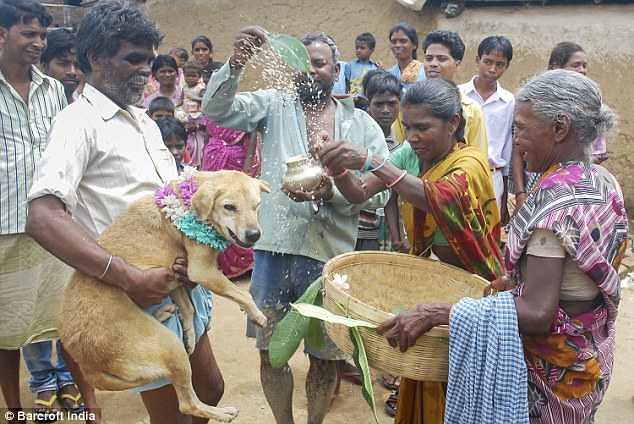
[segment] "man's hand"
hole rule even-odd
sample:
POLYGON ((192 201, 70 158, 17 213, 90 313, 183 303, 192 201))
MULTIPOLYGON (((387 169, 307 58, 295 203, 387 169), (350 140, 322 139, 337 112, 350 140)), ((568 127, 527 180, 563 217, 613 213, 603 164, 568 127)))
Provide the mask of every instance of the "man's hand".
POLYGON ((331 179, 326 177, 322 179, 322 182, 318 188, 314 190, 309 192, 301 191, 294 191, 289 189, 285 187, 282 187, 282 191, 292 200, 296 202, 317 201, 323 200, 327 201, 331 199, 333 195, 333 189, 331 179))
POLYGON ((266 39, 266 31, 260 27, 256 26, 251 26, 241 29, 234 42, 234 52, 230 59, 230 63, 231 67, 238 70, 242 69, 255 53, 264 43, 266 39))
POLYGON ((389 344, 393 347, 399 346, 402 353, 414 345, 418 339, 432 328, 439 325, 448 325, 451 305, 443 304, 424 304, 422 305, 417 305, 414 309, 404 312, 385 322, 377 328, 377 332, 386 337, 389 344))
POLYGON ((186 258, 177 257, 174 262, 172 266, 172 270, 174 273, 177 281, 186 287, 191 289, 196 287, 197 283, 190 281, 188 277, 187 271, 188 263, 186 258))
POLYGON ((131 272, 130 281, 126 291, 127 295, 138 305, 143 309, 155 304, 159 304, 174 288, 176 279, 174 272, 171 269, 160 267, 141 270, 135 267, 131 267, 131 272))
POLYGON ((495 280, 488 285, 484 290, 484 295, 485 297, 498 292, 506 291, 514 289, 516 286, 514 282, 506 275, 495 280))

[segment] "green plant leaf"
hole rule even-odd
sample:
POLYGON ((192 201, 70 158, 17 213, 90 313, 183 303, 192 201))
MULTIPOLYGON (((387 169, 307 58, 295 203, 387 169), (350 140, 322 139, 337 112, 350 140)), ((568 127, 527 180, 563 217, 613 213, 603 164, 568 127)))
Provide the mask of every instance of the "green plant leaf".
POLYGON ((352 340, 354 347, 353 359, 357 368, 361 372, 362 382, 362 395, 372 410, 375 421, 378 424, 378 418, 376 412, 376 407, 370 369, 362 339, 358 328, 352 326, 349 330, 351 340, 352 340))
POLYGON ((310 70, 310 58, 307 49, 301 41, 289 35, 276 33, 267 33, 267 40, 271 48, 277 55, 281 57, 283 61, 293 68, 301 72, 308 73, 310 70))
POLYGON ((346 317, 335 314, 322 307, 311 304, 299 303, 292 303, 291 305, 293 309, 297 310, 300 314, 306 317, 315 318, 324 321, 349 327, 360 327, 377 328, 377 325, 369 322, 346 317))
MULTIPOLYGON (((272 367, 277 368, 281 367, 288 362, 297 349, 309 330, 310 318, 304 317, 292 308, 283 319, 279 322, 274 330, 269 343, 268 350, 269 360, 272 367)), ((321 304, 321 295, 322 281, 320 277, 311 284, 304 293, 297 301, 312 304, 318 300, 321 304)))
POLYGON ((304 343, 313 351, 318 351, 322 350, 325 346, 324 332, 325 330, 322 325, 321 321, 315 318, 309 318, 309 324, 308 329, 304 339, 304 343))

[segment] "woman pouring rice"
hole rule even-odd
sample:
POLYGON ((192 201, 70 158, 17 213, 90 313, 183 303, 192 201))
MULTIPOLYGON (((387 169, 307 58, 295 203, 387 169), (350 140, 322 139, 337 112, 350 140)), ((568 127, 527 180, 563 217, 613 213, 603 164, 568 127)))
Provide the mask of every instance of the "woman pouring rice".
MULTIPOLYGON (((402 100, 402 113, 408 141, 392 153, 389 159, 371 155, 346 142, 328 141, 319 147, 317 153, 321 161, 331 171, 336 186, 349 201, 358 203, 387 188, 393 188, 402 199, 414 206, 404 209, 413 215, 404 218, 413 224, 408 230, 408 238, 412 246, 411 253, 415 255, 429 255, 431 250, 441 261, 455 265, 492 281, 502 275, 502 258, 498 247, 500 240, 500 218, 492 185, 492 178, 487 161, 477 148, 458 143, 464 126, 459 90, 452 83, 444 80, 421 81, 408 89, 402 100), (349 170, 358 170, 364 168, 367 172, 361 176, 349 170)), ((419 382, 403 379, 401 383, 396 423, 442 423, 445 400, 445 385, 437 382, 419 382)))
POLYGON ((611 376, 615 342, 615 324, 619 294, 618 266, 626 245, 628 221, 619 185, 610 173, 590 161, 591 143, 613 126, 614 114, 602 102, 600 90, 593 81, 575 72, 556 70, 547 72, 530 81, 517 95, 515 145, 526 162, 528 170, 544 174, 512 221, 505 258, 509 278, 494 281, 493 288, 514 290, 479 300, 465 299, 455 305, 421 305, 384 323, 380 329, 391 344, 405 350, 434 325, 447 324, 450 330, 449 381, 445 422, 580 423, 594 422, 594 415, 607 389, 611 376))

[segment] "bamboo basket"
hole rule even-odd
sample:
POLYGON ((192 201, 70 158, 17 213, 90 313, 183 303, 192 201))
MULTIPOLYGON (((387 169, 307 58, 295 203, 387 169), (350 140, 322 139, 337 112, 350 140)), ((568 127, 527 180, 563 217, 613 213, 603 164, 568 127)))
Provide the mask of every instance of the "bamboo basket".
MULTIPOLYGON (((433 260, 398 253, 384 252, 354 252, 336 256, 326 264, 323 271, 324 297, 324 307, 334 313, 379 324, 394 316, 393 311, 404 307, 408 309, 418 304, 435 302, 454 303, 465 297, 480 298, 488 282, 482 278, 458 268, 433 260), (332 282, 335 274, 347 275, 350 289, 344 290, 332 282)), ((395 375, 417 380, 446 382, 448 371, 448 354, 449 330, 446 325, 434 328, 417 340, 417 344, 404 353, 388 344, 387 340, 373 329, 359 327, 370 366, 395 375)), ((354 350, 347 327, 325 322, 328 335, 342 351, 352 355, 354 350)))

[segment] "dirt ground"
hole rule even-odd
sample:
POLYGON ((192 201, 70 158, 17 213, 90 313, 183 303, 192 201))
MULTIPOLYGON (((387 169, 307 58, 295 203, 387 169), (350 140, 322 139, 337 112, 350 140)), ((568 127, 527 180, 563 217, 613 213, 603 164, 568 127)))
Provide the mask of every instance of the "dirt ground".
MULTIPOLYGON (((222 298, 216 297, 214 316, 215 325, 211 333, 211 338, 213 349, 224 376, 226 388, 222 405, 240 407, 240 414, 235 423, 240 424, 262 424, 275 423, 262 392, 259 381, 259 364, 253 341, 244 338, 245 324, 244 315, 236 305, 222 298)), ((623 299, 617 324, 617 351, 613 380, 598 415, 597 424, 629 423, 634 415, 634 369, 629 362, 634 355, 634 289, 623 290, 623 299)), ((138 395, 127 392, 100 392, 98 396, 108 424, 144 424, 149 422, 145 417, 145 411, 138 395)), ((329 424, 368 423, 374 422, 371 413, 361 395, 359 387, 343 382, 340 395, 335 401, 324 423, 329 424)), ((304 354, 296 353, 291 362, 295 378, 294 404, 296 423, 306 422, 306 401, 304 383, 308 364, 304 354)), ((379 423, 386 424, 393 421, 382 411, 382 399, 388 394, 379 384, 375 384, 379 423)), ((25 407, 31 407, 31 396, 27 390, 27 375, 24 366, 21 371, 22 381, 21 388, 25 407)), ((238 285, 245 291, 248 287, 248 282, 242 282, 238 285)), ((5 406, 0 400, 0 408, 5 406)))

